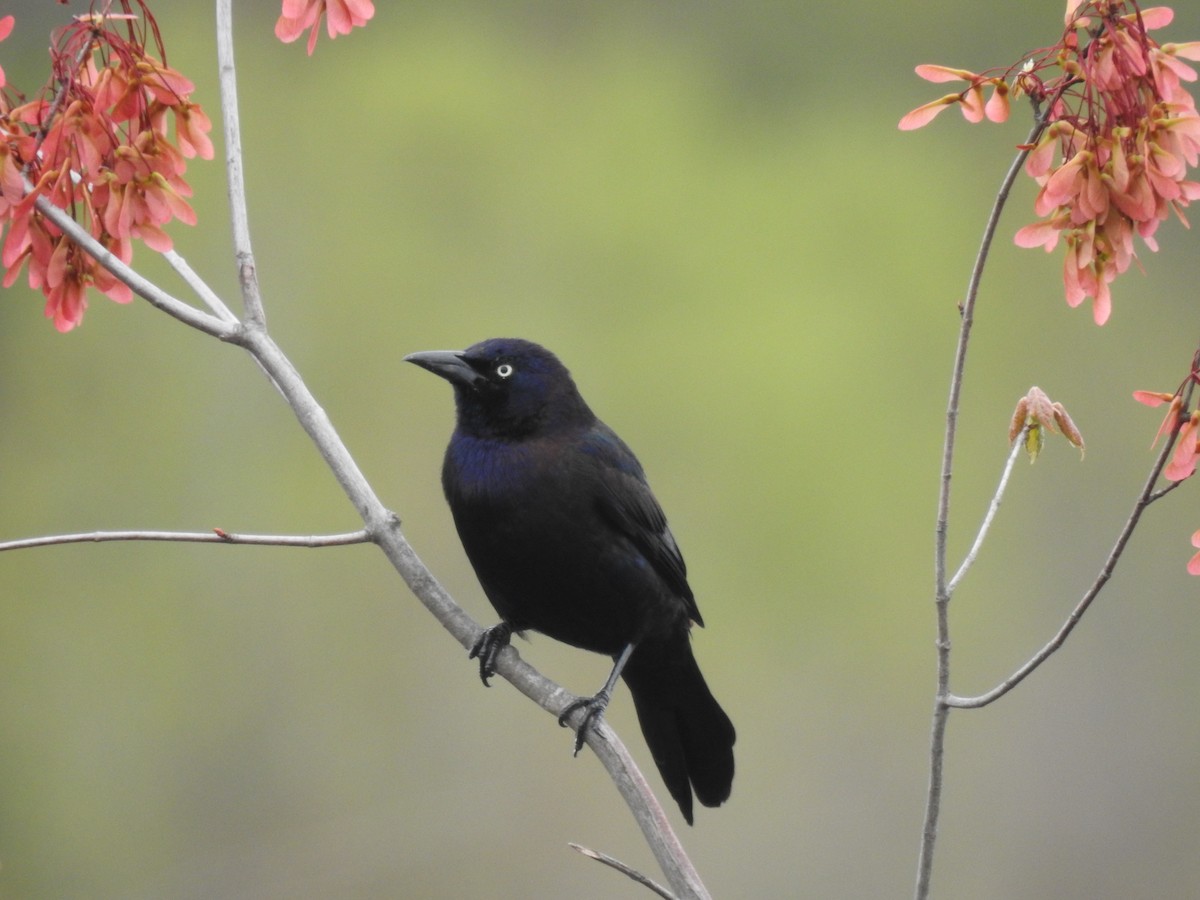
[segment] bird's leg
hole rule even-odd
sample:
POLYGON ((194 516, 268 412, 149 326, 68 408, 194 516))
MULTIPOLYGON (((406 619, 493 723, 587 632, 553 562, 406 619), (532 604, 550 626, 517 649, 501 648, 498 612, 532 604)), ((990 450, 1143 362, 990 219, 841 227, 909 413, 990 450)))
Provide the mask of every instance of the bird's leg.
POLYGON ((614 666, 603 687, 592 697, 575 699, 565 707, 558 718, 559 725, 565 728, 567 724, 566 719, 578 709, 586 708, 586 713, 576 732, 574 755, 578 755, 584 743, 587 733, 593 722, 602 716, 610 700, 617 681, 636 645, 630 642, 615 660, 614 666))
POLYGON ((480 664, 480 676, 484 686, 490 686, 488 679, 495 674, 495 663, 498 655, 510 642, 513 628, 508 622, 502 621, 496 625, 484 630, 474 644, 469 654, 469 659, 479 658, 480 664))

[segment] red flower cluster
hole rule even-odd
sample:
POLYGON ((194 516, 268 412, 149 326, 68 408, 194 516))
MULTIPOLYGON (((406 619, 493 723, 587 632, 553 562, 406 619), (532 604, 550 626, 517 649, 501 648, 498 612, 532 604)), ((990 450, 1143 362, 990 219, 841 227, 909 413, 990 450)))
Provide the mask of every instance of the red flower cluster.
POLYGON ((1159 45, 1147 32, 1168 25, 1174 15, 1167 6, 1141 10, 1135 0, 1069 0, 1065 30, 1057 45, 1035 52, 997 76, 931 66, 918 67, 918 74, 930 81, 968 80, 969 88, 913 110, 900 121, 902 130, 921 127, 949 105, 960 104, 968 120, 1003 119, 1009 96, 1025 94, 1045 110, 1046 129, 1026 160, 1026 171, 1040 186, 1034 210, 1043 220, 1018 230, 1016 244, 1053 250, 1063 237, 1067 248, 1064 270, 1066 301, 1073 307, 1091 296, 1095 321, 1103 325, 1111 311, 1110 283, 1135 259, 1133 239, 1135 232, 1152 251, 1157 249, 1154 231, 1173 210, 1186 225, 1181 209, 1200 196, 1200 184, 1186 178, 1200 158, 1200 115, 1183 83, 1194 81, 1198 74, 1181 59, 1200 60, 1200 42, 1159 45), (983 88, 994 85, 994 95, 985 107, 982 101, 983 88))
POLYGON ((119 303, 130 301, 132 292, 68 239, 34 205, 39 195, 72 214, 101 244, 126 263, 132 258, 132 240, 140 240, 160 252, 172 246, 162 226, 174 218, 193 225, 196 217, 186 199, 192 191, 183 178, 187 157, 213 158, 213 147, 207 135, 212 125, 200 107, 189 100, 194 85, 159 59, 165 59, 152 16, 140 0, 136 16, 129 0, 121 0, 125 14, 81 16, 54 34, 51 49, 53 76, 40 99, 17 105, 6 96, 0 96, 0 226, 8 226, 0 258, 6 270, 2 285, 11 286, 27 263, 29 284, 47 297, 46 313, 64 333, 80 323, 86 306, 86 290, 90 285, 119 303), (148 29, 154 37, 158 59, 147 50, 148 29))
POLYGON ((321 17, 325 16, 328 35, 332 40, 340 34, 348 34, 355 26, 362 27, 373 17, 375 10, 371 0, 283 0, 282 13, 275 26, 275 33, 278 39, 286 43, 296 40, 305 30, 309 30, 307 53, 312 56, 319 32, 321 17))

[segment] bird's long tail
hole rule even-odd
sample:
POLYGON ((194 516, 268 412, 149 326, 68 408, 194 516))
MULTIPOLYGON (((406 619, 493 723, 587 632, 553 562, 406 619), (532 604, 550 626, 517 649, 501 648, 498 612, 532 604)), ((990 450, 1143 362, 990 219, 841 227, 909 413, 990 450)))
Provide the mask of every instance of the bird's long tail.
POLYGON ((666 786, 689 824, 693 822, 692 806, 693 792, 703 806, 716 807, 729 798, 734 772, 733 747, 736 737, 732 722, 712 695, 694 657, 689 636, 685 634, 665 642, 646 642, 638 645, 622 674, 631 692, 645 739, 666 786))

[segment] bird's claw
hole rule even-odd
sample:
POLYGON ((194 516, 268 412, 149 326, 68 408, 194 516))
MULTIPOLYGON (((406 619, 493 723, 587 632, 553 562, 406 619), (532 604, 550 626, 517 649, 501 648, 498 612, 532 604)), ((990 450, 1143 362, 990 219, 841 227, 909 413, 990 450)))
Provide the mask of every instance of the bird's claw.
POLYGON ((484 630, 474 644, 469 653, 469 659, 479 658, 480 664, 480 677, 485 687, 490 687, 489 678, 495 674, 495 663, 500 652, 509 645, 513 629, 507 622, 501 622, 496 625, 484 630))
POLYGON ((577 729, 574 747, 573 756, 577 756, 584 744, 589 729, 602 717, 610 699, 609 694, 603 690, 591 697, 578 698, 567 705, 561 712, 558 718, 558 724, 562 727, 568 727, 567 719, 576 711, 582 709, 586 711, 577 729))

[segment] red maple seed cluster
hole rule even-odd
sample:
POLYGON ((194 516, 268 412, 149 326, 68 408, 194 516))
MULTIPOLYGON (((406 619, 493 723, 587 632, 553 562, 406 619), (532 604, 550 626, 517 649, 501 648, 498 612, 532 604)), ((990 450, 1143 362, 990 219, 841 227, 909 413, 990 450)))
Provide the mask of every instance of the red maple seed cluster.
POLYGON ((1200 42, 1158 44, 1148 33, 1170 23, 1174 13, 1167 7, 1141 9, 1135 0, 1071 0, 1067 5, 1065 31, 1057 44, 1030 54, 1000 73, 978 73, 938 66, 919 66, 916 73, 933 82, 966 80, 968 87, 916 108, 899 122, 902 130, 920 128, 949 106, 959 105, 968 121, 1005 120, 1012 97, 1028 95, 1042 114, 1045 127, 1026 160, 1026 172, 1040 185, 1034 211, 1043 219, 1016 232, 1016 244, 1053 250, 1062 238, 1067 248, 1063 276, 1067 303, 1074 307, 1091 296, 1095 322, 1103 325, 1111 313, 1110 283, 1135 259, 1134 234, 1152 251, 1158 249, 1153 233, 1173 211, 1186 224, 1182 209, 1200 196, 1200 184, 1186 177, 1200 157, 1200 116, 1184 83, 1197 80, 1196 71, 1181 60, 1200 60, 1200 42), (989 86, 993 96, 985 103, 982 96, 989 86))
MULTIPOLYGON (((0 254, 6 288, 27 270, 29 285, 46 296, 45 312, 59 331, 67 332, 82 322, 89 287, 122 304, 132 299, 132 291, 66 236, 37 206, 39 200, 63 209, 102 246, 128 265, 135 240, 163 253, 173 246, 164 228, 172 219, 195 225, 196 216, 187 199, 193 192, 184 177, 188 158, 213 156, 210 119, 191 98, 195 85, 168 65, 159 30, 145 0, 96 0, 90 13, 55 31, 51 41, 51 79, 35 100, 27 101, 7 88, 4 72, 0 68, 0 228, 4 233, 0 254)), ((365 24, 375 14, 371 0, 282 0, 282 11, 275 34, 287 43, 309 30, 308 51, 311 55, 323 20, 331 38, 365 24)), ((14 16, 0 17, 0 42, 12 34, 14 16)))
POLYGON ((372 0, 283 0, 282 13, 275 26, 275 35, 286 44, 297 39, 304 31, 308 29, 307 53, 312 56, 323 16, 325 18, 327 32, 331 40, 341 34, 348 34, 355 27, 364 26, 373 16, 375 11, 372 0))
POLYGON ((40 198, 68 212, 104 247, 128 264, 136 239, 161 252, 172 246, 164 227, 172 218, 194 225, 196 216, 186 199, 192 192, 184 177, 187 157, 212 158, 211 121, 191 99, 193 83, 167 65, 154 19, 141 0, 122 0, 122 12, 80 16, 53 34, 51 49, 52 77, 38 98, 27 102, 0 95, 0 225, 7 227, 0 255, 5 271, 3 286, 11 286, 26 268, 29 285, 46 295, 46 314, 63 333, 79 325, 87 304, 86 290, 92 287, 119 303, 131 300, 131 291, 83 251, 35 206, 40 198))

